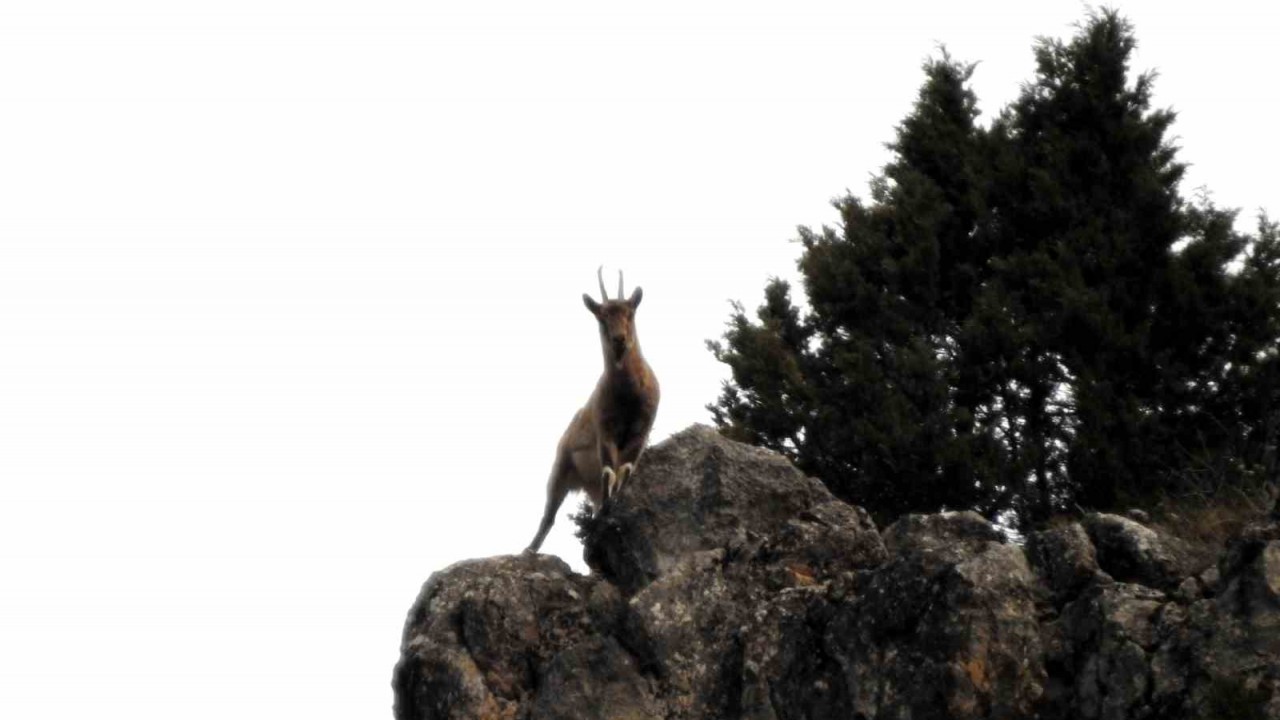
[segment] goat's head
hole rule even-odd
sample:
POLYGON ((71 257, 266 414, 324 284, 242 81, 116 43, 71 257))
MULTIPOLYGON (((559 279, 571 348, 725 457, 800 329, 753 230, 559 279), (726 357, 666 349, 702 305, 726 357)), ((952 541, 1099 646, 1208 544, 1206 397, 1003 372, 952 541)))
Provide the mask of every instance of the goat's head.
POLYGON ((602 302, 596 302, 589 294, 583 293, 583 300, 585 305, 598 321, 602 345, 608 360, 619 364, 636 345, 636 337, 634 320, 635 312, 642 299, 642 289, 638 286, 629 298, 623 300, 623 277, 619 270, 618 294, 616 299, 609 298, 604 286, 601 266, 597 273, 602 298, 602 302))

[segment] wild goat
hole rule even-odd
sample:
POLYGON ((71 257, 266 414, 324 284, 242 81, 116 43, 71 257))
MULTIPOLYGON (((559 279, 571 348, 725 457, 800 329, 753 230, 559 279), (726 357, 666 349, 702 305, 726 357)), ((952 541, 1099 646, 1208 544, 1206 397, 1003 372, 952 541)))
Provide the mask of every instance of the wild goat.
POLYGON ((604 286, 601 267, 597 273, 603 303, 596 303, 589 294, 583 293, 584 304, 597 320, 604 362, 604 371, 586 405, 577 412, 558 443, 554 464, 548 481, 546 505, 538 531, 526 552, 537 552, 555 520, 555 516, 567 494, 575 490, 584 491, 597 513, 605 502, 622 488, 634 470, 649 435, 659 403, 659 385, 652 370, 643 357, 635 330, 635 312, 642 299, 642 289, 637 287, 629 299, 623 299, 623 278, 619 270, 618 298, 610 300, 604 286))

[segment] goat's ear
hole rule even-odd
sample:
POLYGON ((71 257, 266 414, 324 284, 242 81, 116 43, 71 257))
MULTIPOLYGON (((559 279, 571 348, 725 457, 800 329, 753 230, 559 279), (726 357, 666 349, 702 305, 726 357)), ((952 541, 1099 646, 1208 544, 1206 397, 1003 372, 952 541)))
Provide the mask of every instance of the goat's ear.
POLYGON ((589 294, 585 293, 582 296, 584 304, 590 312, 598 317, 600 312, 601 306, 589 294))
POLYGON ((637 286, 628 301, 633 311, 638 307, 641 301, 643 293, 642 288, 637 286))

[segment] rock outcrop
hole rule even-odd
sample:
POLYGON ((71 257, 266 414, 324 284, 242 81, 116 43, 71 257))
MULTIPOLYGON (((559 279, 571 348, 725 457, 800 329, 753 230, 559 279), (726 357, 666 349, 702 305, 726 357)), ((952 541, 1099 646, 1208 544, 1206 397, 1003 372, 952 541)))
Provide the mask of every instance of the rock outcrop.
POLYGON ((928 718, 1266 718, 1280 720, 1280 521, 1252 525, 1224 553, 1216 568, 1192 568, 1178 542, 1130 518, 1098 514, 1031 535, 1024 546, 1012 543, 981 517, 970 512, 907 516, 879 532, 865 511, 842 502, 773 453, 728 441, 709 428, 695 426, 650 449, 627 488, 583 529, 588 577, 550 556, 507 556, 462 562, 431 576, 409 614, 393 681, 396 717, 403 720, 446 718, 743 718, 778 720, 793 718, 923 719, 928 718))

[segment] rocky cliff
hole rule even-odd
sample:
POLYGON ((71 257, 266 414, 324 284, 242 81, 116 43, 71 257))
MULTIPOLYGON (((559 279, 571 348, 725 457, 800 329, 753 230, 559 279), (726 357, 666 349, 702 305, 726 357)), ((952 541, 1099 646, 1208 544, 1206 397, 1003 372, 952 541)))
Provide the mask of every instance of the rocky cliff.
POLYGON ((1214 568, 1191 567, 1178 542, 1126 517, 1098 514, 1035 534, 1023 545, 1011 543, 978 515, 966 512, 908 516, 879 532, 864 510, 839 501, 776 454, 726 440, 709 428, 695 426, 648 450, 635 478, 604 512, 584 525, 589 576, 578 575, 553 556, 508 556, 466 561, 432 575, 408 614, 393 683, 397 719, 748 718, 756 719, 823 718, 907 719, 944 718, 1266 718, 1280 720, 1280 523, 1259 521, 1228 546, 1214 568))

